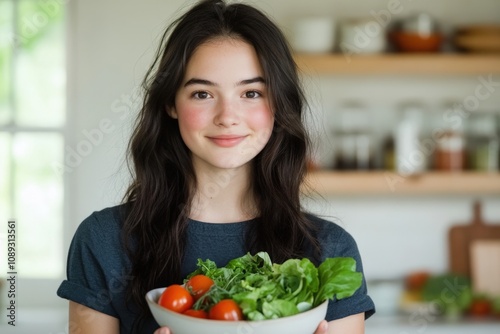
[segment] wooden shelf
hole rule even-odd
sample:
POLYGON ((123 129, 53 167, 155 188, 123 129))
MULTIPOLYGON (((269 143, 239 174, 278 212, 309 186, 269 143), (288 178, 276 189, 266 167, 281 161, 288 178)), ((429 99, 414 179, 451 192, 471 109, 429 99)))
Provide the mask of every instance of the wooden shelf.
POLYGON ((402 176, 390 171, 360 172, 313 171, 309 173, 306 180, 307 187, 322 195, 420 195, 467 195, 471 194, 500 195, 500 173, 452 172, 431 172, 415 176, 402 176))
POLYGON ((302 72, 314 75, 349 74, 361 74, 366 75, 370 74, 387 75, 405 75, 409 74, 418 75, 467 75, 496 74, 500 73, 500 54, 394 54, 372 55, 357 55, 350 57, 345 56, 341 54, 296 54, 295 59, 302 72))
MULTIPOLYGON (((325 170, 310 172, 306 181, 311 191, 326 195, 460 195, 476 194, 481 195, 500 195, 500 173, 486 173, 464 172, 457 173, 431 172, 415 176, 402 176, 390 171, 356 172, 338 172, 325 170)), ((424 76, 441 75, 481 75, 500 74, 500 54, 454 54, 450 53, 434 54, 394 54, 356 55, 349 58, 341 54, 295 54, 295 59, 302 72, 313 76, 324 75, 420 75, 424 76)))

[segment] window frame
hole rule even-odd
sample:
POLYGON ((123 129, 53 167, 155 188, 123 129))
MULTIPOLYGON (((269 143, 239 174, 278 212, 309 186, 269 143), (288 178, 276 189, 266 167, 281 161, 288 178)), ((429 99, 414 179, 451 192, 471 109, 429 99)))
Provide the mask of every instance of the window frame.
MULTIPOLYGON (((74 206, 71 193, 74 188, 70 173, 64 172, 62 176, 62 187, 63 191, 62 206, 62 221, 61 246, 62 251, 56 260, 62 263, 63 270, 53 278, 31 278, 23 277, 22 271, 17 273, 15 302, 20 310, 20 318, 24 309, 56 309, 67 308, 68 304, 66 300, 59 298, 56 294, 57 289, 66 275, 66 258, 73 234, 79 224, 74 221, 74 206)), ((15 89, 11 89, 9 93, 9 99, 13 109, 10 121, 4 125, 0 125, 0 132, 8 134, 12 137, 19 133, 49 133, 60 134, 62 138, 62 155, 64 163, 66 156, 66 148, 69 144, 73 127, 73 118, 70 111, 75 99, 74 66, 75 52, 73 36, 76 36, 74 22, 77 5, 76 1, 54 0, 54 2, 62 6, 61 10, 64 11, 64 40, 65 74, 66 80, 64 93, 65 97, 64 109, 65 121, 60 127, 47 127, 25 126, 15 125, 15 89)), ((16 58, 19 54, 19 45, 15 38, 18 33, 18 11, 20 0, 1 0, 13 3, 13 24, 15 28, 12 38, 12 52, 10 64, 10 72, 15 74, 16 58)), ((14 212, 15 184, 9 186, 10 212, 14 212)), ((13 145, 10 145, 10 175, 11 183, 15 174, 13 154, 13 145)), ((9 85, 14 88, 17 80, 15 75, 11 75, 9 85)), ((6 296, 5 284, 0 294, 6 296)), ((18 262, 23 261, 23 258, 16 257, 18 262)), ((0 275, 6 275, 5 269, 0 275)), ((17 217, 5 217, 9 219, 17 217)))

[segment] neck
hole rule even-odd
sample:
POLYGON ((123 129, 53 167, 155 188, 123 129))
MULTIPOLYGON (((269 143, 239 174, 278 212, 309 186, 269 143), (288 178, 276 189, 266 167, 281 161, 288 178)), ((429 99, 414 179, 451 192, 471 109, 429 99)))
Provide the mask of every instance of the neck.
POLYGON ((222 223, 237 222, 255 218, 256 214, 255 203, 251 187, 250 176, 250 165, 248 165, 233 169, 196 170, 197 188, 193 200, 190 218, 205 222, 222 223))

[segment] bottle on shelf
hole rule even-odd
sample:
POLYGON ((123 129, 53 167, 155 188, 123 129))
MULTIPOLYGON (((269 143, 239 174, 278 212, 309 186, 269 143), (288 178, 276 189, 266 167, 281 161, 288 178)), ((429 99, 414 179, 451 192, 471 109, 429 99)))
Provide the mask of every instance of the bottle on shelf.
POLYGON ((394 134, 395 156, 395 170, 402 175, 411 175, 423 173, 427 169, 428 153, 422 149, 421 142, 424 125, 424 105, 416 101, 402 103, 399 108, 401 114, 401 118, 396 126, 394 134))

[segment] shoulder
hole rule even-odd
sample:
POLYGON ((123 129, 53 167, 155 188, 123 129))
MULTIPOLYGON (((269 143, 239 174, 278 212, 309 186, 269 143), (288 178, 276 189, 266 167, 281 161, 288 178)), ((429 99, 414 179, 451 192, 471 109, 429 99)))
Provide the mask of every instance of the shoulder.
POLYGON ((348 234, 345 229, 336 223, 333 222, 312 214, 308 213, 307 212, 306 217, 314 226, 318 231, 319 232, 333 233, 337 236, 343 236, 344 234, 348 234))
POLYGON ((315 230, 316 236, 322 249, 322 258, 344 256, 350 256, 357 259, 359 257, 359 253, 356 242, 352 235, 341 226, 334 222, 324 219, 312 214, 306 214, 307 219, 312 223, 315 230))
POLYGON ((74 234, 70 247, 68 257, 68 270, 75 268, 78 270, 87 270, 92 269, 109 271, 113 269, 116 270, 128 265, 128 261, 122 239, 122 222, 123 206, 116 206, 94 212, 81 223, 74 234), (85 268, 81 268, 83 263, 85 268))
POLYGON ((119 206, 109 207, 99 211, 95 211, 82 221, 82 222, 78 227, 75 236, 88 237, 104 236, 108 237, 117 233, 120 233, 123 225, 124 209, 124 205, 117 205, 119 206))
MULTIPOLYGON (((356 271, 363 273, 363 266, 360 254, 355 239, 342 227, 334 222, 323 219, 313 215, 307 214, 306 216, 313 225, 315 229, 317 238, 320 244, 322 261, 327 258, 336 257, 352 257, 356 262, 356 271)), ((340 300, 330 301, 326 318, 329 320, 340 319, 358 313, 365 313, 365 318, 370 317, 375 311, 375 307, 371 299, 367 294, 366 281, 363 275, 362 286, 357 290, 353 296, 340 300)))
POLYGON ((74 235, 68 252, 67 265, 67 279, 62 283, 57 292, 59 296, 73 301, 112 316, 119 317, 121 305, 124 301, 124 291, 125 284, 129 279, 129 261, 122 245, 122 206, 116 206, 97 211, 88 216, 78 227, 74 235))
POLYGON ((123 252, 122 231, 124 212, 124 205, 110 207, 99 211, 95 211, 81 222, 76 231, 71 242, 70 253, 94 254, 91 256, 98 256, 113 257, 115 260, 120 257, 123 252))

